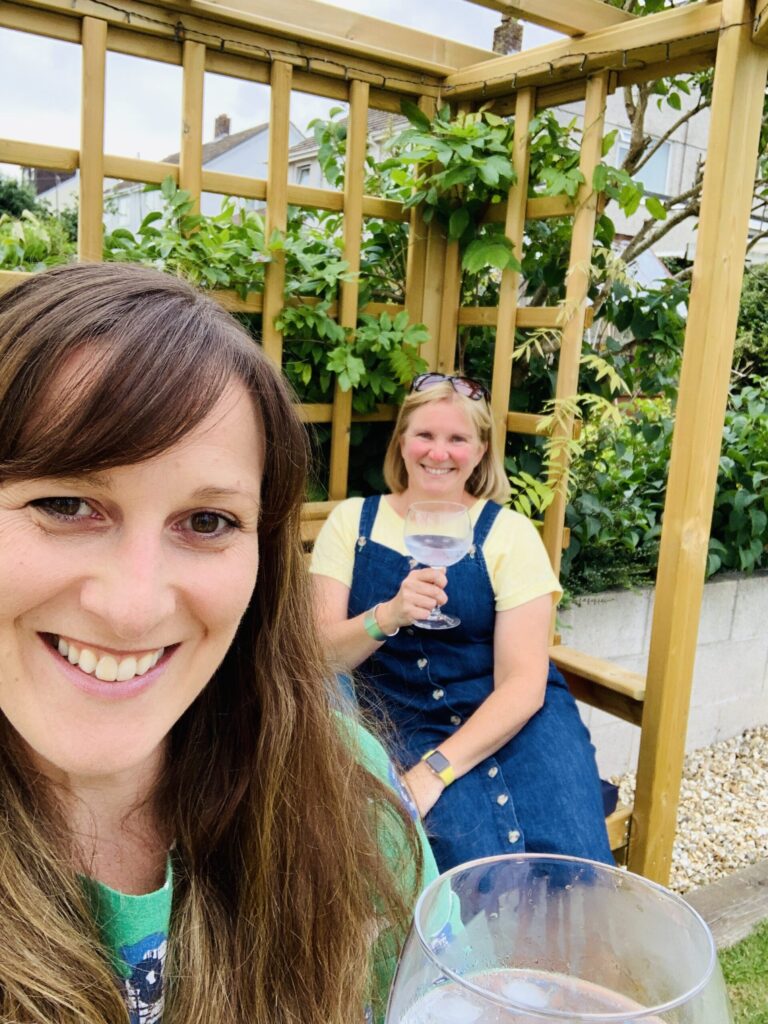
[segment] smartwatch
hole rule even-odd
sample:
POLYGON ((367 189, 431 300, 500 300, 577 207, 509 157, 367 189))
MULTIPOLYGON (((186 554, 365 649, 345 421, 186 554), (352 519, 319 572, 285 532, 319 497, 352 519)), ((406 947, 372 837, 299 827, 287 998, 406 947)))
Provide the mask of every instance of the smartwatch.
POLYGON ((433 749, 424 754, 421 758, 428 766, 443 782, 447 786, 454 782, 456 778, 455 772, 450 762, 439 750, 433 749))

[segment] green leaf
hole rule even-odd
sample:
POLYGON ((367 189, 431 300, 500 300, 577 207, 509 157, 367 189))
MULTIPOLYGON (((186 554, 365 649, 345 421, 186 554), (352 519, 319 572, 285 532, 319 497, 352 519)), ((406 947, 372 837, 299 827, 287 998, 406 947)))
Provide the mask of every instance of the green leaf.
POLYGON ((409 100, 403 99, 400 106, 402 114, 408 119, 410 123, 423 131, 428 132, 431 130, 431 122, 425 113, 415 104, 409 100))
POLYGON ((645 200, 645 206, 649 213, 657 220, 665 220, 667 216, 667 210, 658 198, 654 196, 647 196, 645 200))
POLYGON ((448 234, 449 240, 455 240, 461 238, 470 221, 470 217, 468 209, 463 205, 452 213, 449 221, 448 234))
POLYGON ((618 129, 614 129, 605 135, 602 142, 602 156, 606 156, 614 146, 616 138, 618 134, 618 129))

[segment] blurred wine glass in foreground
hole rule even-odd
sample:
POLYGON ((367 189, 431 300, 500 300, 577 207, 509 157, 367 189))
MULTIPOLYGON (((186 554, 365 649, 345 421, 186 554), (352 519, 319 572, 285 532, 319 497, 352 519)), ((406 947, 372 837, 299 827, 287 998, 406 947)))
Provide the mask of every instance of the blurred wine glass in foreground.
POLYGON ((458 866, 434 881, 421 896, 390 995, 386 1024, 634 1024, 729 1024, 733 1020, 711 933, 699 915, 680 897, 637 875, 582 859, 532 854, 498 856, 458 866))

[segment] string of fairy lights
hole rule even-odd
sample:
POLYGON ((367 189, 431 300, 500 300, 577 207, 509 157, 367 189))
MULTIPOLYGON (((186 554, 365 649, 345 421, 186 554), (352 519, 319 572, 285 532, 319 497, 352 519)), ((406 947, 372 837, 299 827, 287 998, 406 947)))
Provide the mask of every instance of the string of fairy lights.
MULTIPOLYGON (((437 76, 415 72, 407 76, 388 71, 384 73, 339 58, 338 53, 313 43, 313 48, 320 56, 302 53, 302 44, 298 41, 292 49, 282 48, 278 45, 265 45, 197 27, 188 27, 181 18, 172 25, 146 11, 128 10, 112 0, 89 0, 92 6, 105 9, 121 16, 127 25, 137 22, 162 30, 162 34, 180 43, 187 40, 204 43, 209 48, 240 55, 245 51, 266 62, 283 60, 308 73, 322 74, 322 68, 335 68, 343 79, 358 77, 379 88, 393 90, 402 85, 413 86, 419 84, 429 89, 438 89, 446 99, 459 88, 442 84, 437 76)), ((601 70, 626 71, 641 70, 652 63, 633 55, 630 49, 621 50, 618 61, 612 67, 599 60, 616 54, 616 49, 571 51, 552 60, 546 60, 525 66, 525 78, 538 77, 543 73, 554 82, 559 81, 559 72, 566 71, 588 72, 588 63, 599 62, 601 70)), ((461 94, 479 92, 481 96, 501 83, 507 83, 510 93, 517 88, 518 73, 507 71, 461 83, 461 94)), ((673 43, 711 40, 713 36, 721 37, 725 32, 755 23, 737 22, 677 39, 673 43)), ((644 45, 640 49, 663 46, 665 51, 664 62, 673 61, 671 41, 644 45)), ((652 65, 657 66, 660 61, 653 61, 652 65)))

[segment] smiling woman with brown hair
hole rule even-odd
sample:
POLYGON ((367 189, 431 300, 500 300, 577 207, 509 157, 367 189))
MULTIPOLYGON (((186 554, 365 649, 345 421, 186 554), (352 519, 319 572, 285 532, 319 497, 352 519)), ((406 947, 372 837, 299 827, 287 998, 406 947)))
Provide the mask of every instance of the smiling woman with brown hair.
POLYGON ((46 272, 0 297, 0 852, 3 939, 0 945, 0 1020, 40 1024, 144 1022, 226 1024, 349 1024, 381 1000, 418 886, 424 853, 383 750, 360 727, 338 713, 314 630, 299 535, 307 456, 305 434, 279 374, 227 313, 183 283, 149 269, 115 265, 80 265, 46 272))

